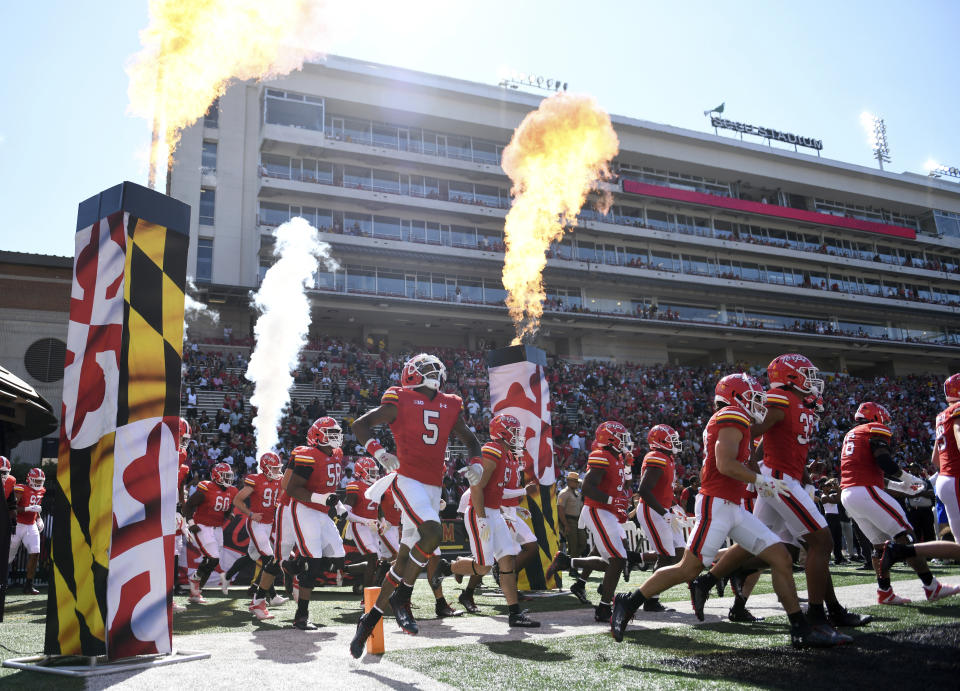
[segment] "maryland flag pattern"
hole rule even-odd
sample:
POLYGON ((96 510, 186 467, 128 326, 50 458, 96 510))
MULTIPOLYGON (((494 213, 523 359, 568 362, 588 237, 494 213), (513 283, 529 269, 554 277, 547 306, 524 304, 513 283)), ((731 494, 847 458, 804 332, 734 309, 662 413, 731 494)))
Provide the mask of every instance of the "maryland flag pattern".
POLYGON ((111 659, 170 652, 175 503, 178 461, 179 405, 189 207, 166 196, 126 182, 80 204, 65 371, 52 541, 52 583, 48 602, 45 653, 52 655, 106 655, 111 659))

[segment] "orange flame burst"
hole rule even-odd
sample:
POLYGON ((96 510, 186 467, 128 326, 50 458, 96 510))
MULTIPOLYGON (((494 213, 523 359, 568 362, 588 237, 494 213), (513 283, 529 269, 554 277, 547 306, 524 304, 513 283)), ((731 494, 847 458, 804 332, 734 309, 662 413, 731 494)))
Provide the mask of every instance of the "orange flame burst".
POLYGON ((301 67, 305 61, 322 54, 330 23, 324 4, 314 0, 150 0, 150 24, 140 34, 142 50, 134 56, 127 70, 130 80, 128 92, 131 114, 154 120, 154 140, 151 146, 151 165, 167 160, 176 145, 181 131, 202 116, 233 79, 245 80, 281 76, 301 67))
MULTIPOLYGON (((544 293, 542 274, 546 264, 546 252, 551 243, 562 238, 566 224, 572 223, 597 181, 610 176, 608 164, 618 151, 619 142, 607 113, 590 96, 560 93, 543 100, 537 110, 526 116, 503 151, 502 166, 513 182, 513 203, 505 221, 506 252, 502 280, 507 296, 506 302, 516 330, 515 345, 534 335, 538 329, 543 310, 544 293)), ((608 208, 610 201, 608 193, 604 200, 608 208)))

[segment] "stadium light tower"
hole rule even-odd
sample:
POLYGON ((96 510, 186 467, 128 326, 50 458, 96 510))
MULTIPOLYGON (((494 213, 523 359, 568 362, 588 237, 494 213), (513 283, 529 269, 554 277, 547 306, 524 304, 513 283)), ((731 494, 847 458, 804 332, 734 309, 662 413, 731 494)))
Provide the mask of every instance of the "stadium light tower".
POLYGON ((960 168, 953 166, 948 166, 939 164, 934 159, 930 159, 925 163, 925 167, 930 177, 939 178, 943 176, 954 177, 952 178, 960 179, 960 168))
POLYGON ((864 110, 860 117, 861 123, 867 133, 869 142, 873 151, 873 156, 878 162, 880 169, 884 169, 883 164, 891 161, 884 120, 864 110))

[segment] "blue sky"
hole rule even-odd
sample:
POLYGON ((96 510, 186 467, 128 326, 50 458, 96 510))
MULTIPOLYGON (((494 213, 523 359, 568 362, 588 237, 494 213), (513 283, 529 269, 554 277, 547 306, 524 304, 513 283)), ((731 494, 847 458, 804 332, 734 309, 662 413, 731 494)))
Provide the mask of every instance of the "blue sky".
MULTIPOLYGON (((729 118, 823 139, 825 157, 875 166, 858 117, 864 109, 885 117, 893 160, 887 170, 921 172, 930 157, 960 167, 960 136, 956 127, 960 101, 956 63, 948 58, 960 30, 960 2, 924 0, 914 3, 846 1, 842 2, 652 2, 636 0, 571 2, 409 0, 405 3, 385 3, 377 18, 356 16, 333 53, 494 84, 502 67, 563 78, 574 91, 592 93, 610 112, 706 132, 711 131, 702 111, 725 101, 729 118)), ((5 3, 0 12, 0 59, 6 67, 0 78, 0 202, 10 217, 1 235, 0 249, 72 255, 77 202, 126 178, 145 185, 148 123, 127 115, 125 62, 139 47, 137 32, 147 23, 147 0, 83 3, 51 2, 5 3)), ((352 0, 345 7, 363 7, 365 3, 352 0)))

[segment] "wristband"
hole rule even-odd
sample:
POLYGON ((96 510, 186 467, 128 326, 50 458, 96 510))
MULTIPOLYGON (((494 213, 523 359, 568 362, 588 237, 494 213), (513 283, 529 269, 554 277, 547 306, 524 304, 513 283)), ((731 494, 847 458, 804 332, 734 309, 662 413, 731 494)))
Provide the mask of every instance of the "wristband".
POLYGON ((383 450, 382 444, 375 438, 370 438, 363 447, 369 455, 376 458, 377 452, 383 450))

